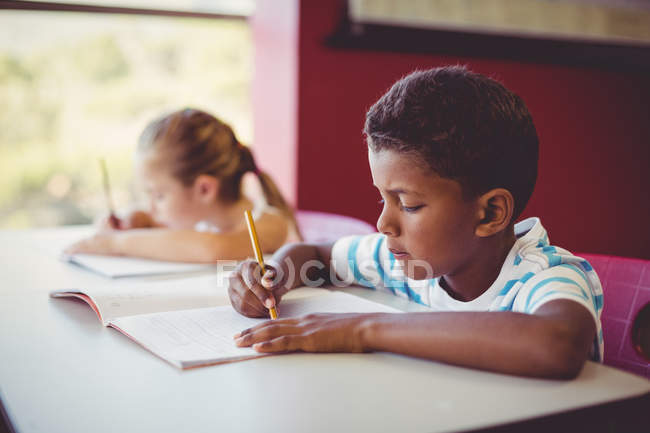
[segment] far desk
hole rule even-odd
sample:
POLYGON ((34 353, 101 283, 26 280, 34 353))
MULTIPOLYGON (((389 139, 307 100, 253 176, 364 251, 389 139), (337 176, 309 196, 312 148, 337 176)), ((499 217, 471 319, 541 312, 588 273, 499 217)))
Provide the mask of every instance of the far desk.
MULTIPOLYGON (((1 288, 0 293, 0 398, 15 430, 19 432, 250 432, 436 432, 481 429, 543 417, 541 421, 561 423, 568 415, 548 417, 566 411, 581 414, 596 406, 595 415, 610 407, 638 406, 649 401, 650 381, 597 363, 588 362, 578 378, 571 381, 537 380, 490 373, 384 353, 362 354, 293 354, 184 371, 177 370, 112 329, 104 328, 90 308, 79 302, 50 299, 47 292, 53 288, 123 283, 119 280, 112 281, 58 261, 53 252, 89 230, 85 227, 46 230, 0 231, 1 288)), ((417 305, 380 293, 358 288, 348 291, 402 309, 420 309, 417 305)), ((522 430, 542 425, 531 421, 522 430)))

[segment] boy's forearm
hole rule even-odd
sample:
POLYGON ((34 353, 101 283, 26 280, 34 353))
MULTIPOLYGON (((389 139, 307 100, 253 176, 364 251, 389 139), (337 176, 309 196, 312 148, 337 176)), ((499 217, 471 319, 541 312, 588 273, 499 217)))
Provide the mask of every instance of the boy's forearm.
POLYGON ((578 374, 586 358, 586 353, 575 340, 575 336, 563 323, 543 317, 511 312, 442 312, 436 313, 382 314, 369 315, 361 324, 359 333, 363 348, 369 351, 388 351, 453 364, 511 374, 555 378, 571 378, 578 374))

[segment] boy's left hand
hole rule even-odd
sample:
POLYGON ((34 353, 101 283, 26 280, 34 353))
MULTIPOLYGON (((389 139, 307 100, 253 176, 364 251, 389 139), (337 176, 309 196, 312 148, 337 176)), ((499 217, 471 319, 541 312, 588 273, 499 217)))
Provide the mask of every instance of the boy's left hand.
POLYGON ((113 246, 113 237, 110 232, 100 232, 88 238, 79 241, 71 245, 65 249, 64 254, 70 255, 80 253, 108 255, 115 254, 113 246))
POLYGON ((350 313, 346 314, 312 314, 298 318, 280 319, 266 322, 245 330, 234 336, 237 347, 251 347, 261 353, 298 351, 311 352, 365 352, 363 341, 363 326, 369 316, 368 314, 361 314, 350 313))

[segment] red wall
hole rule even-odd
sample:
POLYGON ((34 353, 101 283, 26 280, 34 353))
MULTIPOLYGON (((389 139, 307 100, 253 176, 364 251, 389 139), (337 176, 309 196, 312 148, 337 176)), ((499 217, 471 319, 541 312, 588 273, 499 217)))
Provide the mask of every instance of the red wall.
MULTIPOLYGON (((536 190, 523 216, 539 215, 549 232, 552 243, 576 251, 650 258, 650 170, 650 81, 645 74, 475 58, 338 50, 325 47, 323 41, 336 28, 342 13, 343 1, 273 0, 274 10, 298 7, 297 111, 282 114, 295 117, 297 132, 297 174, 294 179, 297 190, 297 206, 301 209, 320 210, 355 216, 373 223, 379 212, 378 195, 371 184, 362 133, 365 111, 399 77, 415 69, 460 63, 475 71, 495 77, 523 97, 533 116, 541 142, 539 176, 536 190)), ((268 103, 255 110, 258 117, 277 116, 268 103)), ((267 140, 259 143, 259 132, 273 132, 268 129, 256 132, 256 147, 276 145, 267 140)), ((256 54, 265 49, 266 41, 256 39, 256 54)), ((255 81, 269 85, 273 84, 260 76, 258 69, 255 81)), ((281 164, 271 165, 269 171, 283 173, 281 164)))

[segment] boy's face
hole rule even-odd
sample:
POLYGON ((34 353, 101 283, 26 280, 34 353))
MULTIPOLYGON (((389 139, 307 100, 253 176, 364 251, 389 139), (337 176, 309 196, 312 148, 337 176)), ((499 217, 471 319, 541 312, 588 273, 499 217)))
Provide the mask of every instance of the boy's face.
POLYGON ((387 246, 402 266, 407 276, 413 279, 423 279, 455 274, 462 271, 472 256, 478 245, 474 230, 479 221, 479 211, 477 201, 463 199, 461 186, 457 181, 441 178, 434 172, 418 163, 414 156, 399 153, 389 150, 383 150, 376 152, 369 150, 369 161, 374 184, 378 189, 383 200, 383 208, 377 223, 377 229, 387 236, 387 246))

